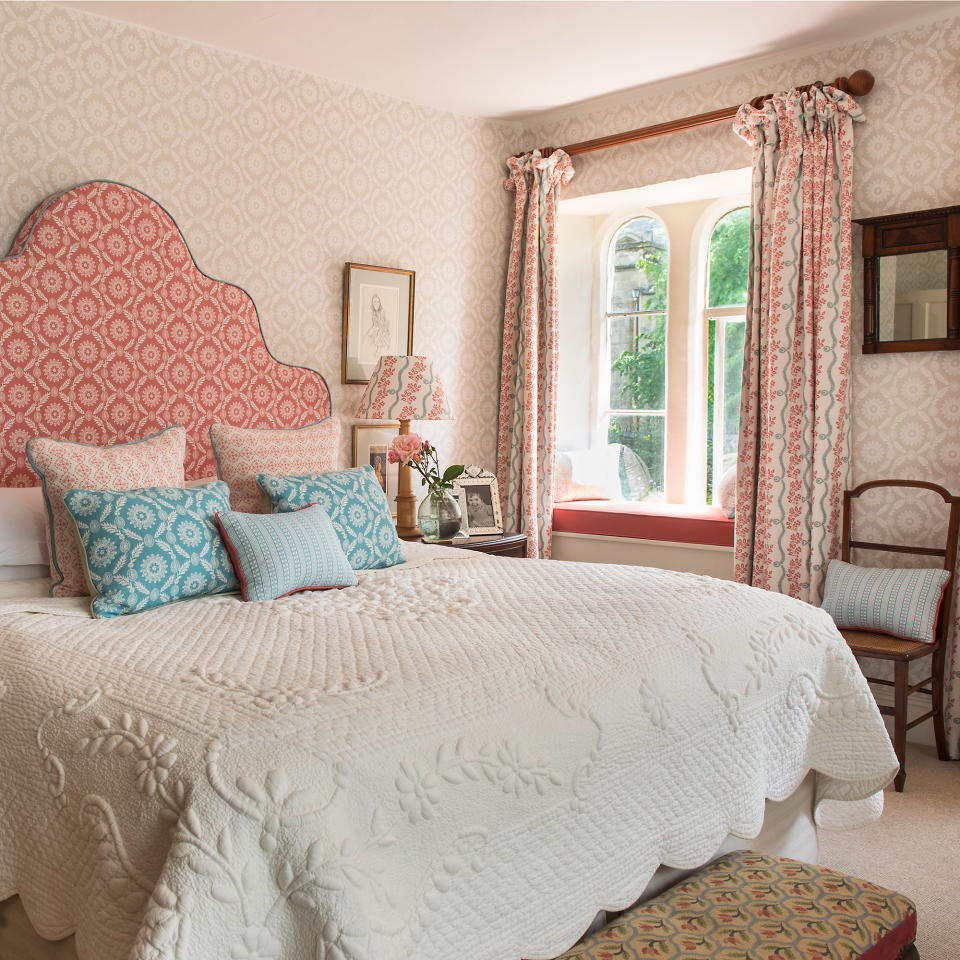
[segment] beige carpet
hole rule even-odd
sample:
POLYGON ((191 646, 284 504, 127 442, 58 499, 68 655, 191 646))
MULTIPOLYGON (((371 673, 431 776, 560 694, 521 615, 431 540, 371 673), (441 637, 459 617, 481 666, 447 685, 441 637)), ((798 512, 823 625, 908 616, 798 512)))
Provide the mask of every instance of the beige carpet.
POLYGON ((885 793, 885 811, 878 822, 862 829, 843 833, 820 832, 820 858, 823 865, 878 883, 903 893, 915 901, 918 909, 918 932, 917 947, 922 960, 958 960, 960 954, 960 762, 938 762, 934 748, 910 743, 908 747, 905 792, 897 795, 890 787, 885 793))

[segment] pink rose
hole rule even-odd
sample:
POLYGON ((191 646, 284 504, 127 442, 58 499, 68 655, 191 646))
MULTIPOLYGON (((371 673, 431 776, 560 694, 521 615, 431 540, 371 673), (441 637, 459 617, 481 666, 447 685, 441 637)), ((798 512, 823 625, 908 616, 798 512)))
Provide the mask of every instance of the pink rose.
POLYGON ((392 442, 389 453, 391 462, 407 463, 418 459, 424 446, 424 441, 418 434, 409 433, 397 436, 392 442))

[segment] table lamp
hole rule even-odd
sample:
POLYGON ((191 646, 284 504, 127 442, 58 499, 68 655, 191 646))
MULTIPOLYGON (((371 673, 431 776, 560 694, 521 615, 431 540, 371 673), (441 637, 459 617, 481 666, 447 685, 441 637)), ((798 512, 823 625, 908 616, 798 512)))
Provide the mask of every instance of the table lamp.
MULTIPOLYGON (((445 420, 453 418, 445 396, 445 391, 430 359, 424 356, 387 356, 381 356, 371 376, 362 399, 356 410, 355 418, 370 420, 400 420, 399 434, 403 435, 409 433, 410 420, 445 420)), ((412 540, 421 536, 416 520, 417 497, 412 493, 412 472, 408 465, 400 465, 398 474, 397 517, 397 533, 403 539, 412 540)))

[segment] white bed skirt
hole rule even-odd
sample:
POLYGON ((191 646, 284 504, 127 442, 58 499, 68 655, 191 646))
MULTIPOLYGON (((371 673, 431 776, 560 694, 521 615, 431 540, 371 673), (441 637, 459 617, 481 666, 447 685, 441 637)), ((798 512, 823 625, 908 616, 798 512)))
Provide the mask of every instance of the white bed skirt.
MULTIPOLYGON (((714 856, 733 850, 746 848, 773 855, 786 856, 809 862, 818 862, 818 842, 813 816, 815 774, 809 774, 793 794, 781 802, 767 801, 762 831, 753 841, 729 835, 714 856)), ((45 941, 33 929, 18 897, 14 896, 0 903, 0 957, 12 960, 78 960, 73 937, 55 942, 45 941)), ((693 871, 661 866, 644 891, 641 900, 654 896, 693 871)), ((591 928, 602 925, 607 918, 600 913, 591 928)))

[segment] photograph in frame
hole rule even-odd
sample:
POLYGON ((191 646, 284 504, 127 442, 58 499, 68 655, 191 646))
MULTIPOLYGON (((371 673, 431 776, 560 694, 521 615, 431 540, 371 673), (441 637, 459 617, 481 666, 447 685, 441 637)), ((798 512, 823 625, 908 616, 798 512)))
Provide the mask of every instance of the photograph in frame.
POLYGON ((399 433, 399 423, 360 424, 353 424, 352 465, 356 467, 368 465, 372 467, 379 483, 387 498, 392 516, 396 517, 399 469, 397 464, 390 464, 387 456, 391 442, 399 433))
POLYGON ((453 481, 456 488, 465 491, 466 516, 471 536, 503 534, 503 526, 497 481, 492 474, 482 472, 477 475, 463 475, 453 481))
POLYGON ((343 383, 367 383, 380 357, 384 355, 400 356, 412 354, 415 278, 415 271, 347 262, 345 266, 343 315, 341 379, 343 383))

